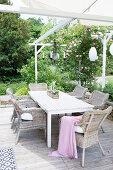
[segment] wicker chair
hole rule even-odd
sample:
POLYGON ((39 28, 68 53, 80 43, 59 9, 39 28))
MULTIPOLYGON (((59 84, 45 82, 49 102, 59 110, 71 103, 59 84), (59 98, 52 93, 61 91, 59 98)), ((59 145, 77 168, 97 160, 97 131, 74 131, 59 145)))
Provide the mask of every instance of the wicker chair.
POLYGON ((11 99, 12 102, 14 107, 13 115, 13 119, 11 124, 11 128, 14 130, 15 130, 16 133, 16 127, 15 123, 16 125, 16 120, 18 117, 18 111, 16 107, 16 103, 15 105, 16 102, 19 106, 20 105, 21 108, 32 108, 30 107, 35 108, 39 107, 38 104, 37 104, 32 100, 19 100, 11 99))
POLYGON ((94 105, 94 109, 104 109, 106 102, 108 101, 109 95, 108 93, 103 93, 99 91, 95 90, 94 90, 91 95, 89 99, 85 100, 87 102, 90 104, 94 105))
POLYGON ((13 92, 14 91, 10 88, 7 88, 6 93, 7 94, 10 96, 10 100, 14 107, 13 113, 11 119, 12 125, 11 123, 11 128, 13 128, 14 123, 17 116, 14 104, 14 100, 16 100, 20 101, 21 99, 21 103, 23 100, 23 102, 31 100, 30 96, 24 95, 20 96, 16 96, 13 92))
POLYGON ((88 90, 88 89, 83 87, 79 85, 77 86, 76 86, 74 90, 72 92, 68 93, 69 95, 74 96, 79 99, 84 99, 85 95, 88 90))
POLYGON ((7 93, 10 97, 10 101, 13 97, 13 99, 20 100, 29 100, 30 98, 30 96, 25 95, 17 96, 14 94, 12 89, 10 88, 9 87, 6 91, 6 95, 7 93))
POLYGON ((111 113, 112 109, 112 108, 110 105, 107 109, 103 110, 96 110, 88 111, 83 114, 83 118, 82 119, 77 125, 75 123, 76 142, 77 146, 81 147, 82 149, 83 147, 82 162, 82 167, 84 167, 85 150, 86 148, 91 146, 95 144, 99 144, 101 150, 103 155, 104 155, 104 152, 98 138, 98 132, 99 128, 102 124, 106 117, 111 113))
POLYGON ((36 107, 36 105, 33 106, 33 104, 31 105, 32 104, 28 102, 24 103, 23 102, 21 103, 15 100, 15 106, 17 113, 17 119, 16 132, 17 130, 16 144, 18 144, 20 133, 22 130, 37 129, 44 129, 45 135, 46 138, 46 115, 44 111, 40 108, 36 107), (30 120, 28 117, 26 120, 25 116, 26 117, 30 116, 30 120))
POLYGON ((39 84, 34 83, 30 83, 29 85, 29 89, 32 91, 46 91, 47 89, 47 84, 45 83, 37 83, 39 84))

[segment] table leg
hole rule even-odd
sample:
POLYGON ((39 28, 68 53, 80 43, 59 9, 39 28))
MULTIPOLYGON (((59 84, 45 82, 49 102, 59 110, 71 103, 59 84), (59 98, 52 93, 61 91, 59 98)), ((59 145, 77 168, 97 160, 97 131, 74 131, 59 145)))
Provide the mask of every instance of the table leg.
POLYGON ((48 113, 47 116, 47 146, 50 147, 51 147, 51 114, 48 113))

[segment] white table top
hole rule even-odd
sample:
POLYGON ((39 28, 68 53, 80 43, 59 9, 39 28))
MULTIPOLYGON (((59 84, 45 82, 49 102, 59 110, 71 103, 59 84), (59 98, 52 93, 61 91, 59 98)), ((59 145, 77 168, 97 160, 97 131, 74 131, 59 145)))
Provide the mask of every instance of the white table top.
POLYGON ((34 101, 37 102, 40 107, 48 113, 53 114, 71 113, 76 112, 82 112, 90 110, 92 110, 94 106, 85 102, 82 101, 74 97, 62 92, 59 92, 59 99, 53 99, 47 95, 47 91, 29 91, 29 94, 34 101))

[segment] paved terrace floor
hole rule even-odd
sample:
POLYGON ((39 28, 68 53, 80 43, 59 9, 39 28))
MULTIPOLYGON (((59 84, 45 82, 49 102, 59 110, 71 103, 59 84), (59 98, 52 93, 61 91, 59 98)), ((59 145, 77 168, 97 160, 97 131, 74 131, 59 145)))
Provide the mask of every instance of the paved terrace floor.
POLYGON ((19 145, 15 145, 15 138, 16 134, 13 134, 13 132, 10 128, 10 118, 12 114, 13 109, 14 108, 11 107, 7 108, 0 108, 0 148, 7 147, 12 147, 14 151, 18 170, 113 170, 113 122, 109 120, 106 120, 103 126, 105 133, 103 133, 100 129, 99 135, 100 141, 105 151, 106 155, 107 156, 102 156, 100 151, 98 147, 98 145, 96 145, 87 149, 86 148, 85 163, 85 168, 82 168, 81 165, 82 149, 78 147, 78 154, 79 158, 75 160, 67 158, 49 157, 48 158, 48 153, 56 149, 57 148, 58 134, 58 117, 54 116, 52 120, 52 148, 47 148, 46 143, 44 139, 44 135, 42 130, 35 130, 25 131, 21 133, 20 140, 18 144, 19 145))

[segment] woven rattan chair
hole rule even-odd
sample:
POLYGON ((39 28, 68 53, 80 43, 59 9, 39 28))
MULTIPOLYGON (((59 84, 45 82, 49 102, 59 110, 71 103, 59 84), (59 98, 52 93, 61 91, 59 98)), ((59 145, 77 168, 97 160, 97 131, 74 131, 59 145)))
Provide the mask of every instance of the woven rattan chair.
POLYGON ((84 99, 85 95, 88 90, 88 89, 83 87, 79 85, 77 85, 73 91, 67 94, 70 94, 68 95, 74 96, 79 99, 84 99))
POLYGON ((30 83, 29 86, 30 91, 46 91, 47 89, 47 84, 45 83, 37 83, 39 84, 34 83, 30 83))
POLYGON ((30 102, 26 103, 28 102, 24 103, 21 103, 17 101, 15 101, 15 105, 17 112, 17 121, 16 132, 17 130, 16 144, 18 143, 19 139, 20 133, 22 130, 37 129, 44 129, 45 135, 46 138, 46 115, 44 111, 40 108, 36 107, 36 105, 34 105, 34 106, 29 103, 30 102), (24 115, 27 116, 25 115, 29 115, 33 118, 32 119, 28 119, 24 118, 23 120, 24 115))
POLYGON ((104 155, 104 152, 98 138, 98 132, 100 127, 107 116, 111 113, 112 109, 112 107, 110 106, 105 110, 96 110, 88 111, 83 114, 83 117, 81 121, 76 125, 75 126, 75 130, 76 142, 77 146, 78 146, 82 148, 83 148, 82 161, 82 167, 84 167, 85 150, 86 148, 91 146, 95 144, 99 144, 101 150, 103 155, 104 155))
POLYGON ((15 123, 16 125, 16 120, 18 117, 18 111, 15 103, 16 103, 22 108, 32 108, 30 107, 35 108, 39 107, 38 104, 37 104, 32 100, 19 100, 11 99, 12 102, 14 107, 13 115, 13 119, 11 124, 11 128, 16 131, 16 127, 15 123))
POLYGON ((10 99, 23 100, 29 100, 30 98, 30 96, 26 95, 17 96, 14 94, 12 89, 10 88, 9 87, 6 91, 6 95, 7 93, 10 97, 10 99))
POLYGON ((13 90, 11 88, 7 88, 6 93, 7 94, 10 96, 10 102, 13 104, 14 108, 13 113, 11 119, 12 125, 11 123, 11 128, 13 128, 14 123, 17 116, 14 104, 14 100, 16 100, 20 101, 21 99, 21 102, 26 102, 24 101, 28 100, 26 101, 31 100, 30 96, 24 95, 20 96, 16 96, 13 92, 13 90))
POLYGON ((94 105, 94 109, 104 109, 106 102, 108 101, 109 95, 108 93, 104 93, 96 90, 94 90, 91 95, 89 99, 85 100, 87 102, 90 104, 94 105))

